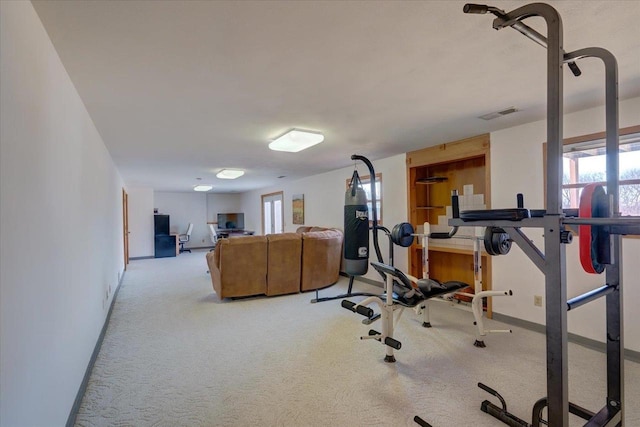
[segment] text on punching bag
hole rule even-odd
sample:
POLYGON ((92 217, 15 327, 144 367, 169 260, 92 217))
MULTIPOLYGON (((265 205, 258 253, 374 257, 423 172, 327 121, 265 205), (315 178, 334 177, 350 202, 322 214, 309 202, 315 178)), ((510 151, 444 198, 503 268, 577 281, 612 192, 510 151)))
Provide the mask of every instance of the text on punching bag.
MULTIPOLYGON (((367 221, 368 219, 368 211, 363 211, 355 210, 355 218, 360 220, 363 221, 367 221)), ((367 258, 368 256, 368 247, 366 246, 360 246, 362 247, 358 247, 358 256, 360 257, 367 258)))

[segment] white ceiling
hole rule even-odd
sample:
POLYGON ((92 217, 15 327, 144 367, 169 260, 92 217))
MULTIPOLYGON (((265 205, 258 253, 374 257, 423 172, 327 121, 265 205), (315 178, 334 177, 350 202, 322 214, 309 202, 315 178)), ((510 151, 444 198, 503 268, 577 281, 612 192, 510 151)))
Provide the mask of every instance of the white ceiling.
MULTIPOLYGON (((36 0, 32 2, 127 185, 152 187, 158 190, 189 191, 198 183, 214 184, 214 192, 235 192, 276 185, 282 175, 288 181, 350 165, 350 155, 356 153, 375 159, 545 118, 546 82, 546 50, 511 29, 492 30, 492 15, 467 15, 462 13, 463 1, 77 1, 36 0), (324 132, 326 142, 299 153, 285 153, 268 150, 268 142, 293 127, 324 132), (223 168, 242 168, 247 174, 234 181, 216 179, 214 174, 223 168), (476 117, 512 106, 522 111, 488 122, 476 117)), ((594 46, 609 49, 619 59, 620 99, 640 96, 640 0, 624 1, 549 1, 563 16, 565 51, 594 46)), ((565 69, 565 112, 604 104, 603 65, 593 58, 580 63, 584 75, 576 79, 565 69)), ((525 1, 494 1, 490 4, 508 11, 523 5, 525 1)), ((546 35, 542 18, 531 18, 526 23, 546 35)))

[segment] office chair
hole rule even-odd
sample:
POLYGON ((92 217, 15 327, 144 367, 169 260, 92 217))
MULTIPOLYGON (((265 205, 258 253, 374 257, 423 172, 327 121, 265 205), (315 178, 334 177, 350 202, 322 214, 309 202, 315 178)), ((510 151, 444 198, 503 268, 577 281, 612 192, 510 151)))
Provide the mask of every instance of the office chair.
POLYGON ((213 247, 210 251, 212 251, 214 250, 218 240, 218 237, 217 232, 213 224, 208 224, 209 230, 209 234, 213 247))
POLYGON ((179 253, 186 252, 192 253, 190 249, 185 249, 184 246, 185 243, 189 242, 191 233, 192 233, 193 228, 193 224, 189 222, 189 225, 186 234, 180 234, 178 239, 180 246, 179 253))

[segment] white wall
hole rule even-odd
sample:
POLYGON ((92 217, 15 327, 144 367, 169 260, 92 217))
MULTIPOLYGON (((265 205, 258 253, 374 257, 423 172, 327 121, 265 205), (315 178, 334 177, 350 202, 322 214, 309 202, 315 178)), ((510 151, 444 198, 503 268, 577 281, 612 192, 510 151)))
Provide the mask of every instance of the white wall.
MULTIPOLYGON (((292 223, 292 195, 297 194, 304 194, 305 213, 304 213, 305 225, 344 228, 343 210, 346 187, 346 180, 350 179, 354 168, 349 167, 285 183, 281 186, 267 188, 242 194, 242 210, 245 214, 245 228, 255 230, 257 235, 262 233, 261 216, 261 195, 280 191, 284 191, 285 232, 293 232, 300 226, 292 223)), ((382 174, 383 214, 383 225, 390 229, 396 224, 408 220, 407 210, 406 155, 402 154, 383 159, 372 161, 375 171, 382 174)), ((408 250, 395 247, 395 265, 405 271, 408 267, 408 250)), ((379 233, 379 240, 383 258, 386 262, 388 255, 388 240, 383 233, 379 233)), ((371 267, 365 277, 379 281, 380 276, 371 267)), ((358 162, 359 175, 369 175, 368 169, 363 163, 358 162)), ((370 242, 371 260, 375 259, 372 238, 370 242)))
POLYGON ((61 426, 66 422, 106 317, 112 296, 124 267, 123 256, 121 192, 123 183, 97 131, 30 2, 2 2, 0 6, 0 259, 0 426, 61 426))
POLYGON ((207 205, 207 221, 217 221, 217 213, 231 213, 242 212, 241 205, 241 198, 240 194, 225 194, 207 193, 206 197, 207 205))
POLYGON ((154 219, 153 215, 154 203, 154 193, 152 188, 127 188, 128 195, 129 243, 129 258, 154 256, 154 219))
POLYGON ((185 234, 189 223, 193 223, 194 227, 189 242, 184 245, 185 248, 202 247, 212 246, 212 243, 209 237, 209 230, 207 224, 207 202, 205 193, 193 192, 162 192, 156 191, 154 194, 154 207, 158 209, 158 213, 170 215, 170 231, 173 233, 185 234))
MULTIPOLYGON (((524 193, 526 207, 542 208, 544 204, 543 195, 543 172, 542 145, 546 138, 546 121, 541 121, 491 133, 491 156, 492 208, 515 207, 515 195, 519 192, 524 193)), ((513 298, 495 298, 493 308, 495 312, 541 324, 545 323, 544 309, 533 305, 534 295, 544 295, 544 277, 515 244, 509 256, 493 257, 493 288, 498 289, 511 289, 515 292, 513 298)), ((640 316, 640 266, 637 261, 640 257, 640 238, 625 238, 623 242, 623 264, 625 328, 625 347, 640 352, 640 331, 633 320, 640 316)), ((569 313, 569 331, 601 342, 605 341, 604 308, 604 298, 569 313)), ((578 238, 572 244, 567 246, 568 296, 573 297, 603 284, 603 276, 585 274, 579 265, 578 238)), ((564 138, 600 132, 605 129, 604 108, 600 107, 566 115, 564 119, 564 138)), ((620 127, 626 127, 640 124, 640 97, 620 102, 620 127)), ((527 229, 526 234, 533 238, 539 248, 544 248, 540 230, 527 229)))

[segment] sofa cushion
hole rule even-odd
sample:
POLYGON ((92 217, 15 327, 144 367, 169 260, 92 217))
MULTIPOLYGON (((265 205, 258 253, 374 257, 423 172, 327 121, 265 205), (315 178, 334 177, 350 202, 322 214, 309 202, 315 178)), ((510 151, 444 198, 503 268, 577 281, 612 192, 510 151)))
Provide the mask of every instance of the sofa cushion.
POLYGON ((280 234, 271 234, 267 236, 268 244, 267 294, 268 296, 299 292, 300 288, 301 268, 302 238, 301 234, 297 233, 284 233, 280 234))
POLYGON ((267 238, 263 236, 245 236, 237 238, 221 239, 216 246, 212 258, 213 264, 210 268, 214 289, 220 298, 266 294, 267 286, 267 238))

